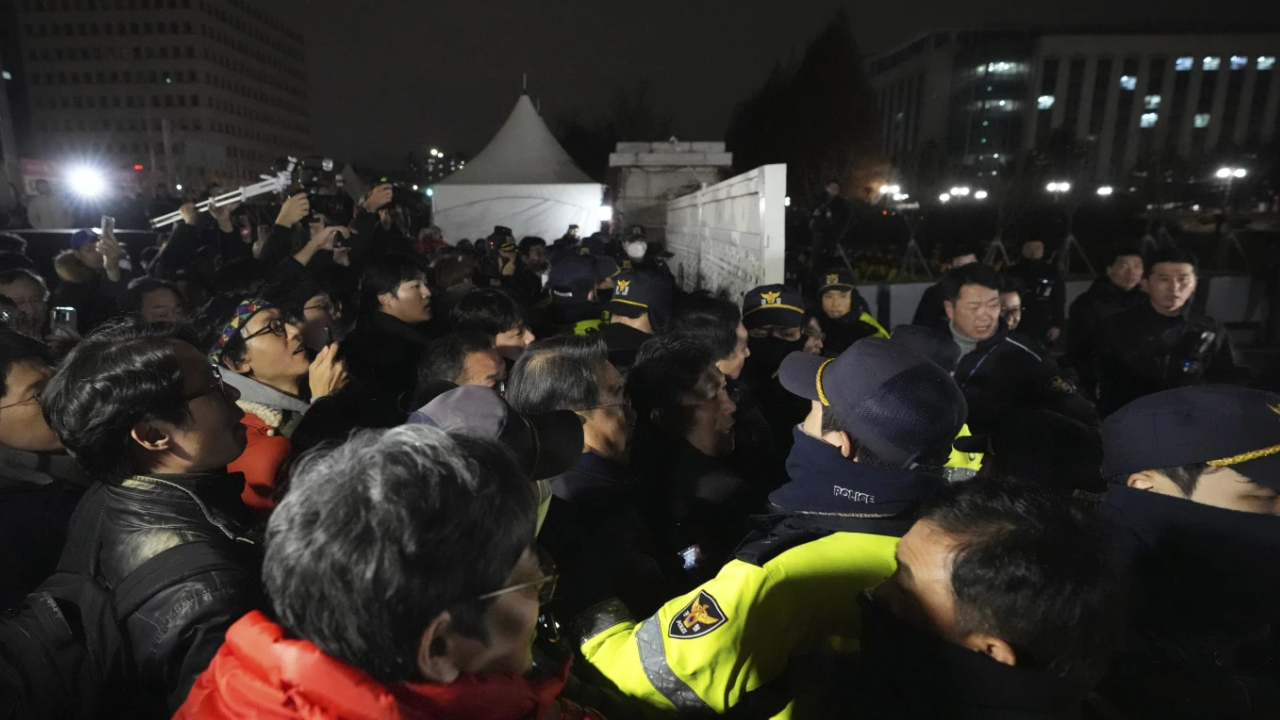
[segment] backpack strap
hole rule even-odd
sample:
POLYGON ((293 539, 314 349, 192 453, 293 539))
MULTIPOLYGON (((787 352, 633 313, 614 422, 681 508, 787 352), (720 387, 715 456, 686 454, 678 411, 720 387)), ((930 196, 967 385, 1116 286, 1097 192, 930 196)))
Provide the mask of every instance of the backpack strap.
POLYGON ((57 565, 57 570, 64 572, 94 577, 97 572, 100 531, 105 508, 105 487, 100 483, 94 483, 81 498, 68 522, 68 536, 57 565))
POLYGON ((117 617, 122 621, 128 618, 157 594, 176 584, 200 575, 220 570, 242 571, 242 566, 228 559, 226 552, 207 542, 191 542, 170 548, 149 559, 131 573, 112 590, 117 617))

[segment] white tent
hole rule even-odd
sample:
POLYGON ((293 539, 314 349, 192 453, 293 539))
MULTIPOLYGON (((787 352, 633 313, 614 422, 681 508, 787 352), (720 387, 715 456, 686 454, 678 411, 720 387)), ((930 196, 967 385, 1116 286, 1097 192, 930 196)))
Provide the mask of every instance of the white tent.
POLYGON ((517 237, 536 235, 551 240, 564 234, 570 224, 578 224, 587 235, 600 224, 603 186, 593 182, 572 160, 552 135, 528 96, 521 96, 510 116, 486 148, 463 168, 434 186, 434 223, 442 229, 447 242, 487 237, 498 224, 511 228, 517 237))

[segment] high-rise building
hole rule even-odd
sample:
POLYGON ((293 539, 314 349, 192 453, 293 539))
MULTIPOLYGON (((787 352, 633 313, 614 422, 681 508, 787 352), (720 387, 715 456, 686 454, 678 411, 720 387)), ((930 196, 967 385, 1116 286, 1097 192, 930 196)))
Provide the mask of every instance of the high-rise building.
POLYGON ((1179 158, 1194 163, 1220 155, 1252 153, 1275 139, 1280 98, 1280 73, 1274 64, 1280 52, 1280 32, 1169 32, 1104 29, 1084 31, 936 31, 870 61, 869 68, 882 116, 884 149, 896 166, 908 173, 944 166, 952 176, 995 179, 1020 152, 1071 152, 1078 174, 1097 180, 1122 179, 1136 167, 1151 164, 1156 157, 1179 158))
POLYGON ((305 153, 311 148, 303 37, 263 10, 263 3, 240 0, 14 0, 20 67, 10 69, 22 86, 27 115, 24 156, 59 162, 90 162, 109 167, 146 169, 159 181, 236 183, 257 178, 278 156, 305 153))

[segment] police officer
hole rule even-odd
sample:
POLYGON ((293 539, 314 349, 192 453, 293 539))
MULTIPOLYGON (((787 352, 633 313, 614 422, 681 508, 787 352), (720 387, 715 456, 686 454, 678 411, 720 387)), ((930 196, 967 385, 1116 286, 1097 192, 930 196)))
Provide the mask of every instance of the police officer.
POLYGON ((769 496, 779 515, 767 530, 749 539, 714 579, 672 601, 641 622, 602 612, 575 623, 582 657, 621 692, 667 712, 695 715, 733 711, 743 717, 806 716, 817 708, 803 704, 817 699, 797 690, 787 672, 803 654, 850 647, 860 628, 857 594, 893 573, 896 542, 910 527, 923 501, 944 484, 940 469, 965 418, 964 397, 944 369, 906 347, 885 339, 869 338, 833 360, 800 352, 788 356, 779 372, 785 387, 810 404, 810 414, 793 430, 795 442, 788 461, 789 482, 769 496))
POLYGON ((1228 385, 1206 385, 1166 390, 1135 400, 1108 417, 1102 428, 1104 451, 1102 473, 1110 483, 1100 511, 1118 530, 1118 549, 1134 586, 1129 639, 1100 690, 1122 717, 1197 718, 1259 718, 1280 716, 1280 688, 1274 668, 1280 659, 1271 633, 1280 616, 1280 500, 1280 394, 1228 385))
POLYGON ((1002 278, 991 268, 977 263, 950 270, 943 280, 944 308, 949 319, 949 333, 962 352, 954 376, 969 402, 969 424, 975 434, 988 434, 996 431, 1009 415, 1017 409, 1031 407, 1051 410, 1096 428, 1098 421, 1095 411, 1062 375, 1055 362, 1038 350, 1033 342, 1018 333, 1011 333, 1000 318, 1002 278))
POLYGON ((1161 390, 1207 383, 1235 383, 1248 381, 1248 372, 1236 364, 1231 343, 1223 325, 1215 319, 1191 312, 1190 302, 1197 287, 1197 258, 1189 249, 1169 248, 1153 257, 1147 276, 1149 301, 1104 320, 1097 363, 1099 386, 1098 411, 1104 417, 1133 400, 1161 390))
POLYGON ((888 337, 888 333, 870 313, 869 307, 854 285, 851 273, 845 268, 834 268, 819 276, 818 293, 823 311, 819 316, 819 323, 824 333, 824 352, 831 357, 839 356, 855 342, 867 337, 888 337))
POLYGON ((1045 260, 1045 244, 1043 240, 1033 239, 1024 242, 1021 251, 1023 260, 1006 271, 1007 276, 1018 279, 1022 286, 1023 313, 1019 331, 1037 342, 1049 345, 1057 340, 1065 323, 1065 284, 1060 270, 1045 260))
POLYGON ((640 347, 648 340, 665 330, 671 314, 672 287, 664 278, 645 272, 626 270, 618 274, 612 298, 608 304, 609 322, 600 328, 601 335, 609 350, 609 360, 617 368, 624 371, 633 365, 640 347))

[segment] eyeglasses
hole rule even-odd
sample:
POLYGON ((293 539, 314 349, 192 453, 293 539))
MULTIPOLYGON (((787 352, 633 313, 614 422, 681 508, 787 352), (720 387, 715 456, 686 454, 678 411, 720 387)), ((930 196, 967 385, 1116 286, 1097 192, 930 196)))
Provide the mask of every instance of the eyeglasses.
POLYGON ((263 329, 243 337, 244 341, 247 342, 252 339, 269 334, 280 337, 287 337, 287 322, 282 318, 277 316, 271 319, 263 329))
POLYGON ((499 596, 532 587, 538 588, 538 600, 540 606, 548 604, 553 600, 558 578, 558 573, 554 562, 549 553, 541 547, 535 547, 535 551, 543 577, 537 580, 507 587, 478 596, 476 599, 481 601, 495 598, 499 596))
POLYGON ((322 302, 315 305, 306 306, 302 309, 305 311, 318 311, 327 314, 332 314, 335 309, 333 302, 325 301, 327 302, 322 302))
POLYGON ((27 404, 40 401, 40 393, 38 392, 31 397, 11 404, 0 406, 0 410, 3 410, 27 404))
POLYGON ((184 402, 190 402, 204 396, 219 392, 225 393, 226 386, 221 372, 219 368, 216 364, 211 364, 210 369, 215 380, 214 384, 192 394, 184 395, 184 402))

